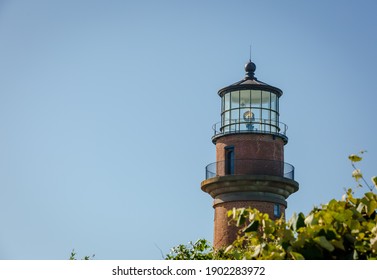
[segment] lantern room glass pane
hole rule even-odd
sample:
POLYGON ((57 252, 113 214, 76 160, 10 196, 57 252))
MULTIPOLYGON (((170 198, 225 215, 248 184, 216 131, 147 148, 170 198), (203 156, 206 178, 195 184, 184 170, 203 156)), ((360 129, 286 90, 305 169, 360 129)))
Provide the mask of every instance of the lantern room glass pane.
POLYGON ((229 132, 230 117, 230 113, 231 112, 227 111, 222 114, 222 124, 221 128, 222 132, 229 132))
POLYGON ((230 112, 228 111, 227 110, 224 114, 224 120, 223 125, 226 125, 230 123, 230 112))
POLYGON ((278 127, 279 125, 278 120, 278 116, 277 112, 271 111, 271 132, 275 133, 278 132, 278 127))
POLYGON ((269 108, 267 109, 271 108, 270 101, 270 92, 262 91, 262 108, 269 108))
POLYGON ((224 98, 224 111, 229 110, 230 108, 230 93, 226 93, 223 98, 224 98))
POLYGON ((265 122, 269 122, 270 118, 270 110, 264 109, 262 109, 262 121, 265 122))
POLYGON ((250 90, 241 90, 240 93, 240 107, 251 107, 251 101, 250 90))
POLYGON ((275 111, 278 111, 277 101, 277 97, 276 94, 272 93, 271 94, 271 109, 275 111))
POLYGON ((277 113, 273 111, 271 111, 271 120, 273 121, 277 121, 277 113))
POLYGON ((237 108, 239 108, 240 101, 239 96, 239 91, 233 91, 235 92, 231 92, 231 107, 232 109, 237 108))
POLYGON ((231 113, 230 118, 232 123, 239 122, 239 109, 237 108, 238 109, 234 109, 230 111, 231 113))
POLYGON ((277 98, 276 101, 276 110, 279 115, 279 98, 277 98))
POLYGON ((251 101, 252 107, 261 107, 261 91, 259 90, 251 90, 251 101))

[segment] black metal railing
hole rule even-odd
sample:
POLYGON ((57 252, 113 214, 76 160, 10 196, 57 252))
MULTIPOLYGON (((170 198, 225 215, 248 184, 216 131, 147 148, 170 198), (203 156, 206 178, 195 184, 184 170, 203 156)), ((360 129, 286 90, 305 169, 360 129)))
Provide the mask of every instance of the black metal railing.
POLYGON ((229 120, 225 120, 224 123, 220 122, 213 125, 214 135, 213 137, 217 137, 225 134, 234 133, 259 133, 274 134, 286 138, 286 132, 288 128, 286 124, 274 120, 266 119, 255 119, 251 121, 246 121, 239 119, 233 119, 229 120))
POLYGON ((206 166, 206 179, 212 178, 217 176, 238 175, 266 175, 282 177, 294 180, 294 166, 288 163, 280 161, 269 160, 253 159, 236 159, 231 162, 225 161, 220 161, 212 163, 206 166))

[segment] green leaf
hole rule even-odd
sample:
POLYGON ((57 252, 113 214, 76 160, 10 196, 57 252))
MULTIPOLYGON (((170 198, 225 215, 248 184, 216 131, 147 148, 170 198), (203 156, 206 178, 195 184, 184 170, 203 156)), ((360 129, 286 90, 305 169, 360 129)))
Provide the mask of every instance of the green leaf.
POLYGON ((333 218, 332 214, 326 211, 324 213, 323 211, 322 220, 327 224, 331 224, 331 222, 332 222, 334 218, 333 218))
POLYGON ((317 236, 319 237, 315 237, 313 240, 323 248, 331 252, 335 249, 333 245, 327 240, 325 236, 317 236))
POLYGON ((290 252, 291 255, 294 260, 305 260, 305 259, 300 253, 294 252, 290 252))
POLYGON ((376 211, 377 207, 377 202, 373 200, 374 201, 369 201, 371 202, 367 205, 366 209, 368 217, 369 216, 376 211))
POLYGON ((368 197, 368 200, 376 200, 375 194, 371 192, 366 193, 364 194, 367 199, 368 197))
POLYGON ((355 154, 351 154, 348 158, 353 162, 358 162, 362 160, 362 157, 359 156, 355 154))
POLYGON ((351 233, 356 233, 360 231, 360 223, 356 220, 350 220, 349 225, 348 225, 351 230, 351 233))
POLYGON ((345 251, 345 246, 344 248, 343 240, 331 240, 331 243, 334 247, 342 250, 345 251))

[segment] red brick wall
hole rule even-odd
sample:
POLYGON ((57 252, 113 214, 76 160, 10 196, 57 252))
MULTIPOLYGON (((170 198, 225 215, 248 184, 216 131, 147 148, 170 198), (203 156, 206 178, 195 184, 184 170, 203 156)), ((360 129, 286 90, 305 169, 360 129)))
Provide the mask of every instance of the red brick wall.
POLYGON ((230 146, 234 146, 234 157, 235 161, 234 166, 235 169, 234 174, 243 175, 251 174, 256 175, 269 175, 282 176, 284 172, 284 165, 281 163, 284 162, 284 143, 282 139, 278 137, 274 137, 271 135, 249 134, 237 134, 233 135, 229 135, 219 138, 216 143, 216 161, 219 162, 217 169, 217 175, 225 175, 225 147, 230 146))
POLYGON ((216 144, 216 161, 225 161, 225 150, 224 150, 226 146, 234 146, 235 155, 235 159, 262 159, 269 160, 284 161, 284 144, 283 140, 279 137, 275 137, 275 140, 273 135, 251 134, 236 134, 232 135, 228 135, 217 139, 216 144))

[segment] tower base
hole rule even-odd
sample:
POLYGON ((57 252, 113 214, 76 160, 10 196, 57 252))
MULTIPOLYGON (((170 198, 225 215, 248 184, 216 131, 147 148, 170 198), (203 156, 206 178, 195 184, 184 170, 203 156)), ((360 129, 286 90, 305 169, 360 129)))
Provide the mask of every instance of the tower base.
POLYGON ((287 206, 286 200, 288 196, 298 190, 298 183, 294 180, 276 176, 256 175, 232 175, 228 176, 220 176, 208 179, 202 182, 201 187, 203 191, 209 193, 214 199, 213 206, 215 210, 214 221, 214 240, 213 244, 216 249, 223 248, 229 245, 235 240, 239 229, 234 226, 229 226, 229 219, 227 215, 228 211, 234 208, 255 208, 264 213, 266 213, 273 219, 285 214, 285 210, 287 206))

